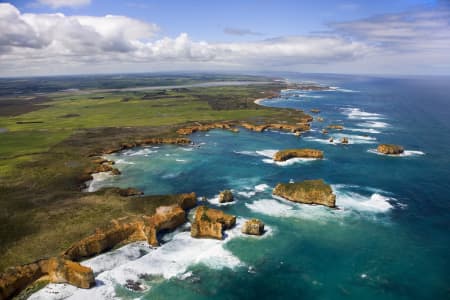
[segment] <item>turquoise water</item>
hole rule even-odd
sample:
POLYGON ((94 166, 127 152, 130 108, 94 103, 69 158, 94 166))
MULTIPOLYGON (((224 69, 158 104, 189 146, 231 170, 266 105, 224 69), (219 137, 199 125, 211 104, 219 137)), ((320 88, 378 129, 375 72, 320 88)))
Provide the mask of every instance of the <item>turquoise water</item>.
POLYGON ((269 229, 262 238, 242 236, 238 228, 228 233, 226 241, 196 240, 189 238, 188 227, 164 238, 168 242, 156 251, 141 242, 86 262, 97 272, 98 287, 91 292, 53 285, 36 294, 35 298, 49 297, 48 289, 58 290, 51 298, 116 297, 127 299, 390 299, 450 299, 450 235, 449 160, 450 138, 450 86, 447 80, 436 78, 406 79, 391 79, 356 77, 305 77, 293 80, 310 80, 341 88, 318 92, 286 91, 278 98, 264 101, 263 105, 304 109, 319 108, 324 122, 313 122, 312 130, 299 138, 294 135, 276 132, 255 133, 244 130, 234 133, 220 130, 193 134, 194 146, 166 146, 137 148, 110 156, 122 172, 122 176, 97 178, 91 188, 106 186, 136 187, 148 194, 178 193, 195 191, 199 196, 206 196, 211 206, 218 206, 216 198, 220 190, 233 189, 236 199, 234 203, 220 208, 239 217, 239 225, 245 219, 256 217, 264 221, 269 229), (279 182, 296 181, 321 178, 331 185, 337 196, 338 211, 323 207, 295 204, 271 197, 271 190, 279 182), (274 164, 270 157, 274 150, 297 147, 317 148, 325 152, 325 160, 292 160, 283 165, 274 164), (370 151, 380 143, 395 143, 403 145, 407 151, 402 157, 381 156, 370 151), (326 137, 319 131, 329 124, 341 124, 346 127, 342 132, 332 131, 326 137), (127 278, 140 283, 144 291, 131 291, 123 286, 127 278), (350 138, 350 145, 328 143, 329 136, 350 138))

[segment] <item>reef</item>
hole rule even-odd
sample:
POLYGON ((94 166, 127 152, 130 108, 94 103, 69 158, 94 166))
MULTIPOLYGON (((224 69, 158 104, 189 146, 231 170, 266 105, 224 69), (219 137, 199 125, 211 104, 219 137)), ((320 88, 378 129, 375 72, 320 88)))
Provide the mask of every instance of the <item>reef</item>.
POLYGON ((281 197, 290 201, 307 204, 315 204, 322 205, 334 208, 336 196, 334 195, 330 185, 326 184, 321 178, 317 180, 306 180, 301 182, 287 183, 279 183, 273 191, 273 195, 281 197))

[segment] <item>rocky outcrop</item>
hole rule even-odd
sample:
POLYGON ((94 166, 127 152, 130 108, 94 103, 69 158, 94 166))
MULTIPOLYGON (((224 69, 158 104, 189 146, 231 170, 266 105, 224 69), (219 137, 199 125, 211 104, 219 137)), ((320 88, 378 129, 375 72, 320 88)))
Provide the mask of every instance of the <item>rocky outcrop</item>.
POLYGON ((318 109, 311 109, 310 111, 313 113, 320 113, 320 110, 318 109))
POLYGON ((30 264, 14 267, 9 269, 0 276, 0 299, 9 299, 18 294, 29 285, 38 280, 44 280, 54 283, 68 283, 80 288, 89 288, 95 285, 93 270, 78 263, 59 257, 54 257, 49 259, 43 259, 30 264))
POLYGON ((186 127, 178 129, 177 133, 181 135, 189 135, 195 132, 200 131, 208 131, 214 129, 224 129, 229 130, 235 132, 237 132, 235 126, 234 128, 234 123, 230 122, 215 122, 217 123, 203 124, 199 124, 186 127))
POLYGON ((191 227, 191 236, 195 238, 206 238, 223 239, 223 231, 231 228, 235 225, 236 221, 236 216, 229 215, 220 210, 209 208, 205 206, 199 206, 196 211, 193 223, 191 227))
POLYGON ((226 203, 234 201, 234 197, 231 191, 229 190, 225 190, 221 192, 220 191, 219 198, 219 203, 226 203))
POLYGON ((330 207, 335 207, 335 202, 336 196, 334 195, 330 185, 326 184, 323 180, 319 179, 320 180, 306 180, 301 182, 289 183, 281 183, 277 185, 273 191, 273 195, 279 196, 285 199, 295 202, 307 204, 313 204, 324 205, 330 207))
POLYGON ((384 154, 394 155, 398 155, 404 152, 404 148, 403 147, 399 145, 389 144, 380 144, 377 148, 377 152, 384 154))
POLYGON ((348 144, 349 142, 348 138, 346 137, 342 137, 340 141, 342 144, 348 144))
POLYGON ((261 132, 268 129, 278 130, 282 131, 286 131, 294 133, 307 131, 310 129, 310 125, 306 120, 304 123, 302 119, 302 122, 296 123, 297 124, 278 123, 274 123, 262 124, 256 125, 245 122, 241 122, 241 126, 249 130, 257 132, 261 132))
POLYGON ((331 124, 333 125, 328 125, 327 128, 330 129, 339 130, 343 130, 344 128, 344 126, 342 125, 337 125, 331 124))
POLYGON ((323 151, 314 149, 288 149, 286 150, 281 150, 275 153, 273 157, 274 162, 275 161, 285 161, 292 158, 313 158, 322 159, 323 157, 323 151))
POLYGON ((317 116, 316 121, 321 122, 325 121, 324 120, 324 118, 322 117, 318 117, 317 116))
POLYGON ((322 134, 328 134, 328 130, 324 129, 322 130, 322 134))
POLYGON ((265 224, 261 221, 257 219, 252 219, 247 221, 242 225, 241 232, 245 234, 252 235, 261 235, 265 232, 264 231, 265 224))

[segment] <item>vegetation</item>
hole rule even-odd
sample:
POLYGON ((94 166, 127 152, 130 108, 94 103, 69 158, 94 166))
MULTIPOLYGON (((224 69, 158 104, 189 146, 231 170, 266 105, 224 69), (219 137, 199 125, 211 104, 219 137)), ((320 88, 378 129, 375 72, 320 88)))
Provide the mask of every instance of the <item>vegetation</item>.
MULTIPOLYGON (((148 91, 135 91, 50 93, 40 100, 26 101, 36 96, 21 95, 14 98, 20 103, 26 103, 28 109, 11 104, 12 98, 0 99, 0 112, 4 104, 9 107, 8 112, 0 115, 0 166, 0 271, 8 266, 29 262, 44 256, 55 255, 75 241, 87 235, 97 227, 114 218, 137 213, 139 205, 128 205, 127 199, 110 190, 89 194, 81 192, 79 188, 79 178, 86 168, 92 167, 91 155, 123 142, 131 142, 139 138, 162 137, 175 137, 178 128, 194 122, 211 122, 223 120, 269 121, 274 122, 298 118, 302 113, 289 110, 266 108, 253 104, 254 99, 265 97, 284 87, 281 83, 259 85, 164 89, 148 91)), ((171 200, 163 197, 151 199, 152 204, 145 211, 150 212, 154 207, 171 200)), ((186 76, 183 82, 190 82, 186 76)), ((153 84, 147 80, 147 85, 153 84)), ((60 81, 57 86, 63 85, 60 81)))

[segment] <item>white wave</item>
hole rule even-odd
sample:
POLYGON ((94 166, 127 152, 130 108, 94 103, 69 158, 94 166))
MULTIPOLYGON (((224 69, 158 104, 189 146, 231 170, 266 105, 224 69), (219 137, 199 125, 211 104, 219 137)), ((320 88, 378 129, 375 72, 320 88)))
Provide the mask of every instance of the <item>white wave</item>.
POLYGON ((129 165, 133 165, 136 163, 128 161, 124 159, 119 159, 115 161, 115 164, 122 164, 129 165))
POLYGON ((321 206, 306 205, 288 202, 277 197, 273 199, 265 199, 257 200, 251 203, 247 203, 245 204, 247 208, 256 213, 268 215, 274 217, 283 217, 305 219, 323 221, 327 221, 331 215, 340 212, 336 210, 331 210, 325 207, 321 206))
POLYGON ((181 175, 181 172, 174 172, 172 173, 168 173, 161 176, 161 178, 166 179, 176 178, 177 177, 181 175))
POLYGON ((145 248, 148 254, 138 257, 137 256, 141 246, 126 246, 125 250, 121 248, 81 263, 91 265, 98 270, 105 270, 96 276, 97 285, 90 289, 80 289, 70 285, 62 284, 49 284, 29 298, 35 300, 76 299, 120 299, 115 293, 116 284, 124 285, 129 280, 143 283, 141 278, 146 275, 162 276, 165 280, 175 277, 181 279, 189 277, 188 269, 191 265, 202 264, 213 269, 234 268, 246 266, 224 246, 227 242, 238 237, 243 237, 241 227, 245 219, 238 218, 236 226, 232 229, 227 231, 224 240, 206 239, 196 239, 191 237, 189 232, 181 232, 175 235, 172 240, 157 248, 145 248), (102 256, 113 256, 122 263, 116 265, 102 256))
POLYGON ((350 119, 372 120, 376 120, 384 118, 383 115, 376 113, 371 113, 360 110, 362 109, 356 108, 342 108, 343 113, 347 115, 350 119))
POLYGON ((263 150, 255 151, 258 155, 267 157, 272 158, 278 150, 270 149, 265 149, 267 150, 263 150))
POLYGON ((336 197, 336 204, 339 208, 348 210, 349 209, 360 211, 380 212, 386 212, 392 209, 393 207, 389 201, 392 201, 393 199, 382 195, 377 193, 373 194, 369 197, 353 192, 345 191, 340 191, 335 191, 336 197))
POLYGON ((181 150, 186 151, 192 151, 195 149, 192 147, 182 147, 181 150))
POLYGON ((87 182, 87 188, 83 190, 86 192, 94 192, 98 190, 103 187, 103 182, 110 179, 114 176, 111 172, 101 172, 97 173, 93 173, 92 175, 93 179, 87 182))
POLYGON ((314 161, 319 159, 313 158, 292 158, 285 161, 275 161, 272 159, 263 159, 263 162, 270 164, 275 164, 279 166, 287 166, 292 165, 298 163, 304 163, 314 161))
POLYGON ((234 153, 243 155, 254 156, 258 156, 258 154, 254 151, 233 151, 234 153))
POLYGON ((187 162, 187 160, 185 159, 176 159, 176 162, 187 162))
MULTIPOLYGON (((264 192, 266 189, 271 188, 266 184, 259 184, 254 187, 253 190, 247 191, 241 191, 236 194, 243 196, 247 198, 250 198, 254 196, 258 193, 264 192)), ((252 188, 247 188, 248 190, 252 188)))
POLYGON ((357 132, 362 132, 376 134, 382 133, 380 131, 372 128, 350 128, 346 127, 345 130, 357 132))
POLYGON ((156 150, 151 150, 151 148, 142 148, 144 149, 136 150, 127 150, 122 153, 122 155, 129 156, 147 156, 150 154, 159 152, 156 150))
POLYGON ((325 144, 329 144, 334 145, 338 143, 339 142, 335 140, 332 142, 329 141, 329 137, 328 139, 323 139, 312 137, 304 137, 303 139, 307 141, 317 142, 320 143, 325 144))
POLYGON ((348 144, 371 144, 376 143, 376 138, 374 137, 362 135, 353 135, 340 133, 336 133, 332 135, 336 143, 340 143, 341 139, 345 137, 349 138, 348 139, 348 144))
POLYGON ((376 150, 378 149, 368 149, 367 152, 379 155, 381 155, 393 157, 405 157, 418 156, 425 155, 425 152, 420 151, 416 150, 404 150, 404 152, 400 154, 394 155, 396 154, 386 154, 380 153, 376 150))
POLYGON ((369 128, 385 128, 389 126, 389 124, 385 122, 377 121, 365 121, 367 122, 359 123, 358 122, 357 126, 369 128))
POLYGON ((254 188, 256 192, 262 192, 266 190, 266 189, 270 187, 266 184, 258 184, 260 185, 256 185, 254 188))

